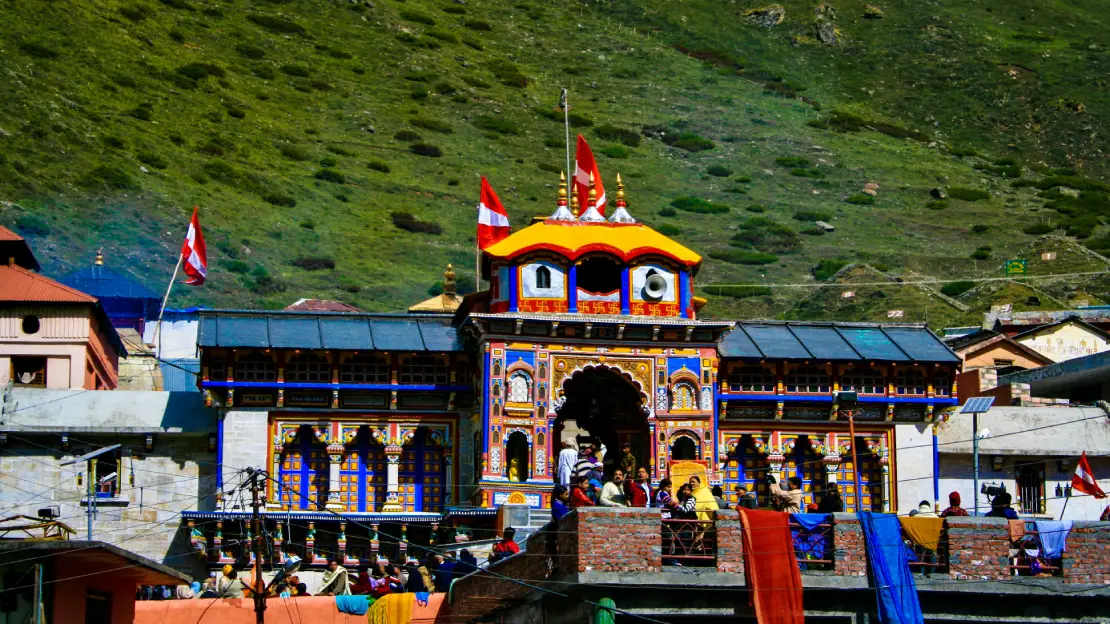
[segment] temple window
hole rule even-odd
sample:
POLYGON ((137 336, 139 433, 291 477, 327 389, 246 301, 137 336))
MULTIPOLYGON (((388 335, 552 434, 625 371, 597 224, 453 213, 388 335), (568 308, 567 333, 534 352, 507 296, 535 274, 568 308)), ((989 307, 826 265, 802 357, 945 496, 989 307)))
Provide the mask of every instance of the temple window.
POLYGON ((322 355, 305 353, 294 357, 286 363, 285 372, 285 380, 293 382, 330 382, 330 365, 322 355))
POLYGON ((441 361, 433 357, 423 356, 418 356, 405 359, 400 367, 400 383, 427 384, 448 384, 448 367, 441 361))
POLYGON ((531 401, 531 377, 526 373, 522 371, 518 371, 510 374, 508 385, 508 401, 516 403, 526 403, 531 401))
POLYGON ((736 392, 776 392, 776 380, 773 372, 761 366, 750 365, 732 368, 729 374, 729 390, 736 392))
POLYGON ((243 355, 236 360, 234 373, 236 381, 276 381, 277 375, 275 362, 270 356, 258 352, 254 352, 243 355))
POLYGON ((949 397, 951 393, 951 379, 947 372, 942 373, 937 373, 934 377, 934 394, 938 397, 949 397))
POLYGON ((680 382, 675 384, 672 391, 671 411, 684 410, 697 410, 697 393, 693 385, 688 382, 680 382))
POLYGON ((344 383, 390 383, 390 367, 388 361, 381 357, 369 355, 358 355, 345 359, 340 368, 340 381, 344 383))
POLYGON ((579 288, 588 292, 599 294, 612 293, 620 290, 621 285, 622 265, 614 258, 603 256, 592 256, 580 262, 577 272, 577 284, 579 288))
POLYGON ((550 269, 544 266, 540 266, 536 271, 535 275, 536 281, 536 287, 539 289, 551 289, 551 274, 550 269))
POLYGON ((886 386, 885 377, 880 373, 872 369, 854 368, 845 373, 842 379, 842 389, 846 391, 853 391, 861 394, 882 395, 886 395, 886 386))
POLYGON ((685 434, 674 439, 670 449, 671 455, 670 459, 673 461, 698 460, 698 444, 685 434))
POLYGON ((924 376, 921 372, 914 370, 899 371, 895 377, 895 389, 897 395, 912 396, 924 396, 926 392, 926 381, 924 376))
POLYGON ((208 378, 212 380, 225 380, 227 377, 227 360, 225 356, 221 355, 217 355, 210 358, 208 362, 209 370, 209 374, 208 378))
POLYGON ((785 378, 786 391, 790 393, 829 393, 831 389, 831 378, 825 371, 813 366, 802 366, 787 374, 785 378))

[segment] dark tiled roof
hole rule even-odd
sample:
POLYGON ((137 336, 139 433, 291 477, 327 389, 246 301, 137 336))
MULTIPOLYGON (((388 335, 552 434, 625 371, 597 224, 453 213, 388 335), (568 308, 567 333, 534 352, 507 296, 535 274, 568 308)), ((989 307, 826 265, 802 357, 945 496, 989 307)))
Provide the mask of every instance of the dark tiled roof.
POLYGON ((960 359, 927 328, 919 325, 867 324, 862 323, 748 322, 737 322, 736 327, 719 345, 721 357, 742 358, 843 361, 880 360, 878 361, 956 363, 960 359))
POLYGON ((357 313, 211 310, 200 312, 198 342, 201 347, 325 349, 352 350, 413 351, 462 351, 455 328, 451 326, 451 317, 444 315, 396 315, 357 313))

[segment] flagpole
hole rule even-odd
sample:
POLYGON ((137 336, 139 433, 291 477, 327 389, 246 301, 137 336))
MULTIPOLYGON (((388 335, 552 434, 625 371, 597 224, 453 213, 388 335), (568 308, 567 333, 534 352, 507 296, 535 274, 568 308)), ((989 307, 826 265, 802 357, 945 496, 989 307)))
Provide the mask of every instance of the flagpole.
POLYGON ((565 138, 566 160, 568 174, 570 174, 573 178, 573 172, 570 168, 570 149, 569 126, 569 107, 568 90, 564 87, 561 94, 561 104, 564 111, 565 138))
POLYGON ((1065 502, 1062 508, 1061 514, 1060 517, 1060 521, 1062 521, 1068 503, 1072 497, 1068 496, 1065 498, 1065 502))
POLYGON ((475 291, 479 291, 481 278, 480 273, 480 248, 476 242, 475 256, 476 260, 475 262, 476 272, 476 284, 475 291))
POLYGON ((176 265, 165 295, 163 299, 159 313, 156 331, 157 335, 156 359, 162 359, 163 355, 161 350, 162 344, 162 324, 164 312, 173 286, 182 263, 184 255, 179 253, 176 265))

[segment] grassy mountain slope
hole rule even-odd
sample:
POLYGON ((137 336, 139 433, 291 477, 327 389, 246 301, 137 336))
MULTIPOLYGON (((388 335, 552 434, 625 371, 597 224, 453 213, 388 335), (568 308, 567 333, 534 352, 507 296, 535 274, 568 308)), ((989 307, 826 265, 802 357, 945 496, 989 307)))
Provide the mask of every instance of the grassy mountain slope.
MULTIPOLYGON (((590 138, 610 190, 617 170, 625 177, 631 213, 707 256, 699 284, 807 283, 821 259, 871 263, 888 272, 937 276, 998 275, 998 263, 1036 240, 1032 222, 1110 244, 1100 225, 1107 213, 1096 129, 1107 110, 1096 72, 1073 64, 1101 60, 1099 16, 1084 2, 1051 10, 1086 25, 1067 34, 1057 18, 1048 32, 1057 54, 1021 60, 1061 82, 1009 94, 1003 108, 965 82, 939 79, 939 69, 921 73, 921 60, 942 54, 982 69, 990 19, 984 6, 965 10, 948 0, 934 5, 953 34, 944 51, 903 36, 925 18, 906 1, 886 6, 883 20, 862 20, 863 3, 837 5, 841 45, 828 47, 803 38, 816 27, 811 3, 787 3, 784 23, 766 30, 742 14, 756 4, 710 2, 549 4, 472 1, 170 0, 41 2, 0 0, 2 66, 0 124, 0 220, 30 237, 49 275, 88 263, 97 247, 156 290, 167 280, 191 205, 200 205, 210 248, 211 279, 203 289, 179 289, 173 303, 275 308, 304 295, 341 299, 371 310, 397 310, 425 297, 448 261, 471 287, 477 175, 487 174, 518 227, 553 209, 558 170, 566 166, 556 106, 560 87, 570 88, 574 130, 590 138), (1050 93, 1082 102, 1084 111, 1052 112, 1033 129, 1012 99, 1033 106, 1050 93), (977 114, 976 109, 1008 118, 1005 129, 977 114), (812 224, 819 219, 836 225, 828 234, 812 224), (939 203, 929 195, 934 188, 951 196, 939 203), (923 111, 942 123, 929 128, 923 111)), ((707 288, 712 315, 780 315, 810 293, 809 289, 707 288)), ((1003 47, 1039 50, 1050 42, 1010 37, 1003 47)), ((1104 279, 1090 288, 1093 297, 1110 298, 1104 279)), ((828 307, 809 306, 806 317, 831 315, 828 307)))

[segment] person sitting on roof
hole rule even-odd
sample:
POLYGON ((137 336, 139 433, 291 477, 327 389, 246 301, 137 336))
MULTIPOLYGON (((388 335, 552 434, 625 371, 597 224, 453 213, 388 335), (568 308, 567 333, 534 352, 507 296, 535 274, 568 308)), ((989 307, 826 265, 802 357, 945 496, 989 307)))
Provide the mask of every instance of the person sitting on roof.
POLYGON ((954 491, 949 494, 950 506, 941 512, 940 517, 964 517, 969 516, 969 513, 961 507, 961 496, 958 491, 954 491))
POLYGON ((491 564, 521 552, 519 546, 514 540, 516 531, 513 527, 504 528, 503 535, 503 540, 494 545, 488 559, 491 564))
POLYGON ((316 595, 350 595, 351 591, 348 571, 340 564, 338 559, 333 559, 328 563, 328 567, 321 578, 321 585, 316 595))

